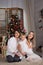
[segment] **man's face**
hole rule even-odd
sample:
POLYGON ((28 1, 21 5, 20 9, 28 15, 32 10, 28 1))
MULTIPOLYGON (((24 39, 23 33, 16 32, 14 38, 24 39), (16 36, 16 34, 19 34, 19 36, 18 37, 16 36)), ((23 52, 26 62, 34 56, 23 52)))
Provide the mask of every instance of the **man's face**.
POLYGON ((15 31, 15 37, 18 38, 20 34, 19 33, 18 31, 15 31))

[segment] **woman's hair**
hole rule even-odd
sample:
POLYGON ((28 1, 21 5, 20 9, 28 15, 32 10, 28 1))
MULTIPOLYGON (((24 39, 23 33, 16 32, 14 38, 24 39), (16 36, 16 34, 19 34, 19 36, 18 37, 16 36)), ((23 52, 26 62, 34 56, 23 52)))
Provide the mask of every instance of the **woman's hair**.
POLYGON ((30 32, 34 33, 34 31, 30 31, 28 34, 32 33, 30 32))

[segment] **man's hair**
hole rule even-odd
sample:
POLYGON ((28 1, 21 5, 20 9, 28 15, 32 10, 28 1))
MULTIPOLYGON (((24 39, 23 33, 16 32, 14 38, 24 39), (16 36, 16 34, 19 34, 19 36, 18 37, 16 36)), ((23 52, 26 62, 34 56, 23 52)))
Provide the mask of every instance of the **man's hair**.
POLYGON ((18 31, 20 34, 20 30, 18 29, 19 30, 15 30, 14 34, 16 31, 18 31))

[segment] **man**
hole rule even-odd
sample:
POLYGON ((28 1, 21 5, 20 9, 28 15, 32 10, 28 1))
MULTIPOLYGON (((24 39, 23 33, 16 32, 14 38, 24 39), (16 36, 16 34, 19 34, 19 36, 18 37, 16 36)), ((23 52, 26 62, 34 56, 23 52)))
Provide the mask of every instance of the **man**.
POLYGON ((6 58, 8 62, 17 62, 21 61, 17 48, 18 43, 17 45, 19 34, 20 36, 19 31, 15 31, 15 35, 14 33, 15 37, 14 36, 12 37, 8 40, 7 49, 6 58))

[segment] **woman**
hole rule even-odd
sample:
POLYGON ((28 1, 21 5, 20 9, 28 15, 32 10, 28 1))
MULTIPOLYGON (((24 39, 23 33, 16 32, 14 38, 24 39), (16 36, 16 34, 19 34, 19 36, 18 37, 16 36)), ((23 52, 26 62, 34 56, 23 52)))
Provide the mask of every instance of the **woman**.
POLYGON ((30 48, 33 48, 32 42, 34 37, 34 32, 32 31, 30 32, 29 33, 27 37, 28 43, 28 44, 30 48))
POLYGON ((34 32, 32 31, 30 31, 28 35, 28 45, 30 49, 31 49, 33 53, 29 56, 28 56, 27 60, 29 60, 30 57, 30 60, 35 60, 33 61, 41 60, 41 57, 33 52, 33 45, 32 41, 34 38, 34 32))

